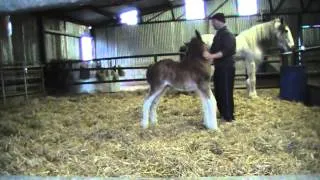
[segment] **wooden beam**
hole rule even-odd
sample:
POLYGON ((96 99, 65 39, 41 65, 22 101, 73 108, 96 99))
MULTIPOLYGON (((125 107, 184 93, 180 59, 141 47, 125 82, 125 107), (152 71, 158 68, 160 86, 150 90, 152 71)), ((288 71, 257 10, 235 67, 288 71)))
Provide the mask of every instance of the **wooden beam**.
POLYGON ((88 23, 71 17, 70 16, 63 13, 64 12, 57 11, 59 12, 55 12, 49 11, 51 12, 41 13, 35 13, 36 16, 41 16, 49 18, 56 19, 63 21, 71 22, 77 24, 86 26, 90 26, 92 25, 88 23))
MULTIPOLYGON (((162 11, 166 11, 183 6, 184 5, 175 5, 170 7, 170 5, 168 4, 164 4, 166 5, 161 5, 150 8, 140 9, 141 15, 141 16, 146 15, 157 12, 162 11)), ((105 20, 93 25, 93 26, 97 27, 105 25, 109 25, 112 24, 117 25, 118 25, 118 26, 122 24, 120 24, 118 19, 116 19, 111 20, 105 20)), ((174 20, 176 19, 171 19, 174 20)), ((141 22, 143 21, 139 21, 141 22)), ((140 24, 142 23, 138 23, 140 24)))
POLYGON ((307 12, 310 8, 312 4, 313 0, 309 0, 307 5, 306 6, 303 10, 303 12, 307 12))
POLYGON ((208 17, 212 16, 214 14, 222 7, 229 1, 227 0, 225 0, 225 1, 221 3, 218 7, 209 14, 208 17))
POLYGON ((300 4, 301 12, 305 11, 304 10, 304 4, 303 0, 300 0, 300 4))
POLYGON ((112 19, 116 19, 117 17, 117 15, 101 9, 93 6, 88 6, 88 10, 89 9, 97 13, 106 17, 108 17, 112 19))
MULTIPOLYGON (((320 14, 320 11, 314 11, 303 13, 301 13, 299 10, 298 12, 294 12, 278 13, 266 13, 263 15, 268 16, 273 16, 290 15, 288 16, 293 15, 295 16, 300 14, 320 14)), ((198 21, 196 20, 191 20, 183 19, 179 19, 179 17, 174 20, 168 20, 154 21, 150 22, 140 23, 138 24, 147 24, 162 23, 173 22, 190 21, 198 21)), ((240 16, 238 15, 227 15, 224 17, 229 18, 235 18, 240 16)), ((113 27, 122 26, 122 24, 113 24, 108 27, 113 27)), ((97 28, 101 27, 101 24, 97 24, 97 25, 93 27, 97 28)), ((260 14, 256 14, 254 15, 249 15, 252 16, 260 16, 260 14)), ((180 17, 182 17, 181 15, 180 17)), ((208 19, 210 19, 209 17, 208 19)))
MULTIPOLYGON (((274 12, 272 0, 268 0, 269 4, 270 12, 273 13, 274 12)), ((301 1, 302 1, 303 0, 301 0, 301 1)))
POLYGON ((286 0, 281 0, 274 11, 274 12, 278 12, 280 8, 281 8, 285 1, 286 0))

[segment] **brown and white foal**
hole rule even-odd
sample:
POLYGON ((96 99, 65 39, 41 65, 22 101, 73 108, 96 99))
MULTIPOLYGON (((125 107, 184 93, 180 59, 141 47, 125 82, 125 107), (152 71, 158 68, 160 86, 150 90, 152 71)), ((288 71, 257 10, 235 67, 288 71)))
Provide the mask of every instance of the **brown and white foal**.
POLYGON ((148 94, 144 101, 143 108, 143 116, 141 123, 142 128, 147 128, 149 125, 149 120, 152 125, 156 125, 157 121, 157 114, 156 109, 160 98, 168 88, 173 88, 179 91, 194 91, 199 95, 201 99, 204 117, 204 125, 209 129, 218 129, 216 114, 216 101, 210 88, 210 80, 214 70, 211 67, 211 63, 202 56, 203 51, 207 50, 207 46, 203 43, 200 35, 198 31, 196 31, 196 37, 193 37, 189 43, 187 43, 187 50, 186 54, 181 62, 176 62, 171 59, 164 59, 150 66, 147 71, 146 75, 147 81, 150 86, 148 94))

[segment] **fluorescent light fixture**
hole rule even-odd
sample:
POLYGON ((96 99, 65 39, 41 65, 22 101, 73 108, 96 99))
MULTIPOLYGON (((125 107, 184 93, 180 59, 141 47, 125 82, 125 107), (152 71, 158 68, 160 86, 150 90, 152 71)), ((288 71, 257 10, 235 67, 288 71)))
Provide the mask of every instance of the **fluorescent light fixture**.
POLYGON ((237 0, 238 4, 238 12, 240 16, 243 15, 243 16, 257 14, 257 0, 237 0))
POLYGON ((136 10, 129 10, 131 11, 124 12, 120 14, 121 23, 130 25, 134 25, 138 24, 138 11, 136 10))
POLYGON ((186 15, 186 19, 190 20, 195 19, 203 19, 205 18, 204 1, 202 0, 185 0, 185 7, 186 15))

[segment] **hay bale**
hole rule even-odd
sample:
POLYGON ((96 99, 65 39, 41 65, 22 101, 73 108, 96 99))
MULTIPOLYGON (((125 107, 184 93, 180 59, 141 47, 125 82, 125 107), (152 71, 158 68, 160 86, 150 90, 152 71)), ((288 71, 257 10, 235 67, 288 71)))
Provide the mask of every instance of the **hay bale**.
POLYGON ((96 73, 96 77, 98 81, 105 81, 107 77, 105 71, 103 70, 97 70, 96 73))

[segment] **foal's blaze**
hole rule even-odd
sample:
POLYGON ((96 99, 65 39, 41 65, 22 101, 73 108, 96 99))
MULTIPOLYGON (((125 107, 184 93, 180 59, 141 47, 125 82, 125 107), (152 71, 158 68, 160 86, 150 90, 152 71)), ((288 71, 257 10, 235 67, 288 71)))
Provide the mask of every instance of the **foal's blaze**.
POLYGON ((210 62, 205 59, 202 55, 206 49, 206 45, 202 41, 200 34, 196 30, 196 37, 192 38, 190 42, 187 45, 187 50, 186 54, 181 62, 176 62, 171 59, 164 59, 150 66, 147 71, 146 77, 150 86, 149 93, 145 99, 143 107, 143 118, 141 122, 141 126, 146 129, 149 125, 149 119, 152 125, 157 124, 157 116, 156 109, 160 98, 169 87, 181 91, 194 91, 200 96, 203 107, 204 117, 204 125, 209 129, 218 129, 216 117, 216 101, 210 88, 210 80, 213 73, 210 62))

